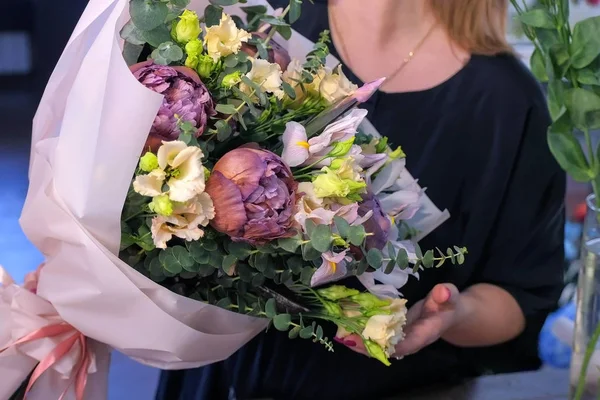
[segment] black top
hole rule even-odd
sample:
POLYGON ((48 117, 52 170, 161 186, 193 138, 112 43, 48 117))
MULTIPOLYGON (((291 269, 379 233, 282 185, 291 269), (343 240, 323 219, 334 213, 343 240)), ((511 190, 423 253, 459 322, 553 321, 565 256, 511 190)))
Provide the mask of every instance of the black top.
MULTIPOLYGON (((420 280, 412 278, 402 291, 410 303, 422 299, 436 283, 452 282, 461 290, 477 283, 492 283, 505 289, 515 297, 527 317, 527 330, 518 339, 500 346, 482 349, 460 349, 441 341, 388 367, 338 345, 332 355, 319 345, 302 339, 289 340, 287 335, 273 331, 260 335, 227 361, 196 370, 164 373, 157 398, 168 400, 221 400, 234 393, 238 399, 373 399, 401 394, 408 388, 492 372, 505 372, 538 368, 537 337, 546 316, 554 307, 562 287, 565 176, 548 150, 545 134, 550 121, 542 91, 525 66, 512 56, 487 57, 475 55, 461 71, 440 85, 424 91, 404 93, 377 93, 366 105, 370 120, 382 135, 388 136, 393 144, 402 146, 407 155, 407 166, 439 208, 449 210, 452 218, 421 242, 423 249, 456 245, 468 247, 467 264, 420 272, 420 280)), ((328 25, 326 1, 312 5, 305 1, 302 17, 293 27, 314 42, 328 25)), ((274 6, 285 6, 288 0, 271 0, 274 6)), ((358 83, 356 76, 346 69, 349 78, 358 83)))

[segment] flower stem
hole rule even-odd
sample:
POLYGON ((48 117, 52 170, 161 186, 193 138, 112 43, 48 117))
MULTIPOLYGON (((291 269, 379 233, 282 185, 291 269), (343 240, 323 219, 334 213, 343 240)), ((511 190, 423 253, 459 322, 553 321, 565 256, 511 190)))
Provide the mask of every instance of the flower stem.
POLYGON ((599 323, 590 339, 584 355, 584 358, 582 363, 577 385, 575 395, 573 400, 582 400, 585 389, 586 377, 588 368, 597 343, 600 338, 600 323, 599 323))
MULTIPOLYGON (((270 42, 277 31, 276 27, 271 27, 271 29, 268 34, 266 39, 265 40, 264 45, 266 48, 269 42, 270 42)), ((284 17, 286 16, 290 9, 291 5, 289 3, 288 6, 287 6, 279 17, 277 17, 278 19, 283 21, 284 17)))

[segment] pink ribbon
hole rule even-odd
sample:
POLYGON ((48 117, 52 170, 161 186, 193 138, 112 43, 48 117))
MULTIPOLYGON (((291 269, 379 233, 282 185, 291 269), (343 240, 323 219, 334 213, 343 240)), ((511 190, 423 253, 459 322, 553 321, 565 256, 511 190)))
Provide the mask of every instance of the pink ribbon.
MULTIPOLYGON (((7 347, 0 349, 0 353, 11 347, 35 341, 41 339, 59 336, 74 331, 75 333, 57 345, 38 365, 33 372, 25 392, 25 398, 32 387, 42 374, 59 361, 72 350, 73 346, 79 343, 81 349, 80 358, 76 365, 75 380, 75 392, 77 400, 83 400, 85 389, 87 382, 87 374, 91 359, 86 338, 83 334, 67 323, 60 323, 53 325, 45 326, 19 339, 7 347)), ((63 400, 72 384, 72 379, 66 388, 63 392, 58 400, 63 400)))

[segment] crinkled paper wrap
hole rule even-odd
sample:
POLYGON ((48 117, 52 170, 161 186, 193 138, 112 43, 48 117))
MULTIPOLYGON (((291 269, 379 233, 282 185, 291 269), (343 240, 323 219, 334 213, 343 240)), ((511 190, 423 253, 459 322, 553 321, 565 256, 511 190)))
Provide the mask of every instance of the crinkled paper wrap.
MULTIPOLYGON (((266 321, 230 312, 177 295, 141 275, 117 257, 120 238, 120 215, 137 161, 162 100, 160 95, 145 89, 131 74, 121 54, 120 29, 128 19, 128 0, 90 0, 48 84, 34 120, 32 142, 29 191, 21 219, 22 229, 47 259, 40 276, 37 295, 13 285, 3 286, 0 299, 0 348, 48 322, 48 314, 71 325, 89 338, 94 352, 85 399, 105 399, 109 349, 114 348, 145 364, 165 369, 180 369, 201 366, 225 359, 266 327, 266 321)), ((8 398, 42 358, 52 350, 53 340, 42 340, 0 352, 0 399, 8 398)), ((71 360, 67 359, 37 381, 28 399, 58 399, 64 388, 71 360)), ((311 42, 296 33, 286 45, 293 57, 303 57, 313 47, 311 42)), ((428 227, 429 232, 440 223, 442 214, 435 206, 428 211, 435 223, 428 227)), ((190 8, 202 12, 209 0, 192 0, 190 8)), ((260 0, 250 1, 246 5, 267 3, 260 0)))

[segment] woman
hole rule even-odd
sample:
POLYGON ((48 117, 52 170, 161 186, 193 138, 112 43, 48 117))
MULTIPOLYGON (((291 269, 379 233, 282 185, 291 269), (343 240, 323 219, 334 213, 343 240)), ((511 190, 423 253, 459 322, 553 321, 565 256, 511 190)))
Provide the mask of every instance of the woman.
MULTIPOLYGON (((412 279, 401 291, 412 304, 407 339, 397 347, 397 357, 407 356, 388 367, 352 351, 361 351, 359 343, 351 337, 332 354, 308 341, 290 341, 285 334, 271 331, 256 338, 227 361, 200 369, 164 374, 157 397, 170 400, 221 399, 360 399, 383 398, 401 394, 405 389, 492 372, 496 373, 538 368, 537 336, 547 314, 555 305, 562 286, 564 175, 548 150, 545 135, 549 120, 543 95, 529 72, 511 53, 505 39, 506 0, 379 0, 366 3, 362 0, 316 1, 314 5, 304 1, 302 17, 294 27, 314 42, 322 30, 330 29, 335 47, 332 52, 345 64, 348 77, 358 83, 387 75, 388 81, 366 106, 373 125, 408 154, 408 166, 437 206, 450 211, 452 218, 421 242, 423 248, 463 245, 469 248, 467 265, 422 271, 419 279, 412 279)), ((287 0, 270 1, 275 8, 286 6, 287 0)))

